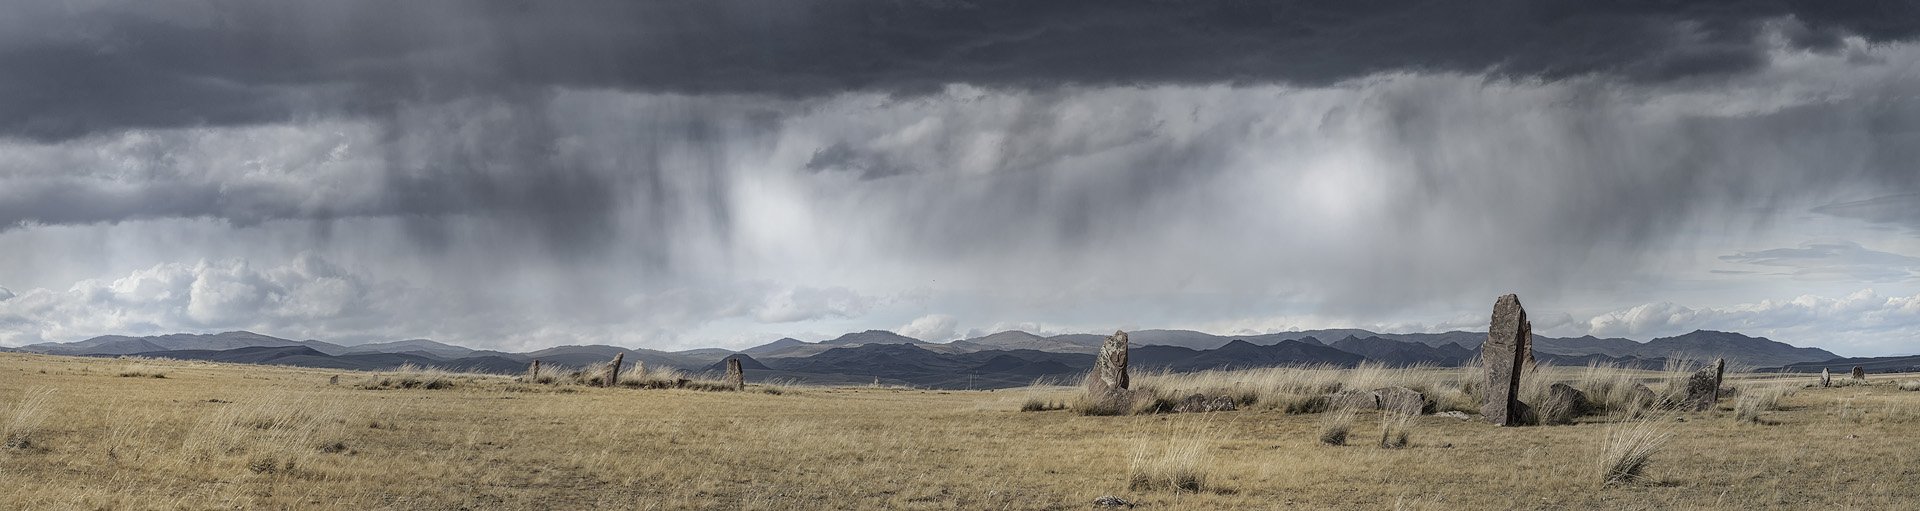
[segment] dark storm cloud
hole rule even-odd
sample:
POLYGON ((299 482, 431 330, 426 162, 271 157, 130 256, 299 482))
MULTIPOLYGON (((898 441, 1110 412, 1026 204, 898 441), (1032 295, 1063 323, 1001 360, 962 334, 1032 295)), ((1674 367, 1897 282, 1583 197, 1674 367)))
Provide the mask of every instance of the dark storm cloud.
POLYGON ((564 87, 703 94, 735 93, 807 96, 858 90, 913 94, 951 83, 1026 89, 1060 86, 1279 82, 1316 85, 1389 71, 1453 71, 1551 79, 1598 73, 1639 81, 1661 81, 1744 71, 1766 65, 1770 33, 1801 49, 1838 50, 1845 35, 1880 41, 1910 39, 1920 27, 1920 5, 1906 2, 1742 1, 1706 2, 1123 2, 937 1, 853 2, 814 0, 659 2, 346 1, 142 2, 97 7, 65 2, 30 2, 10 7, 0 52, 0 134, 52 140, 123 128, 259 123, 322 115, 388 111, 403 103, 564 87))

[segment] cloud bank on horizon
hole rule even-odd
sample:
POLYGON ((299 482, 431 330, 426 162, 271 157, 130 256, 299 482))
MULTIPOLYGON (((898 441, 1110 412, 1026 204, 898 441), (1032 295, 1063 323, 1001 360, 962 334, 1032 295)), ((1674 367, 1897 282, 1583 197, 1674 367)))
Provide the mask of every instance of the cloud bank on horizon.
POLYGON ((280 336, 348 341, 427 337, 504 350, 591 342, 662 348, 750 346, 783 336, 814 338, 879 327, 937 341, 1009 328, 1056 332, 1168 327, 1239 333, 1350 326, 1396 331, 1482 328, 1493 296, 1519 292, 1544 334, 1651 337, 1707 328, 1734 330, 1851 355, 1914 353, 1920 318, 1920 5, 1805 1, 1486 3, 851 2, 801 1, 617 2, 78 2, 12 1, 0 26, 0 69, 0 112, 0 346, 125 334, 249 329, 280 336))

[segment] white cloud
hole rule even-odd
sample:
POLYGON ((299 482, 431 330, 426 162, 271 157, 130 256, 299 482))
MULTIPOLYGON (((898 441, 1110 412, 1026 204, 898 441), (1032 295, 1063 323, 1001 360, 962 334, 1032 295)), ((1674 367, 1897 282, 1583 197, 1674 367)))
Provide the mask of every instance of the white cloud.
POLYGON ((1839 298, 1805 295, 1782 301, 1769 300, 1716 307, 1690 307, 1664 302, 1643 304, 1594 316, 1586 324, 1585 332, 1597 336, 1620 336, 1639 339, 1675 335, 1698 329, 1737 331, 1751 335, 1766 336, 1801 346, 1816 346, 1839 352, 1873 355, 1920 352, 1920 345, 1913 342, 1920 337, 1920 295, 1883 297, 1871 289, 1864 289, 1839 298))
POLYGON ((954 316, 943 314, 930 314, 915 319, 909 323, 899 328, 895 333, 922 340, 932 342, 942 342, 955 339, 958 322, 954 316))
POLYGON ((15 344, 46 341, 65 341, 108 333, 143 335, 183 332, 246 329, 293 334, 351 334, 353 325, 394 323, 394 293, 383 293, 362 276, 351 274, 316 256, 303 255, 284 265, 260 269, 242 260, 202 261, 193 264, 165 263, 142 269, 111 281, 83 280, 64 292, 41 288, 30 290, 15 299, 0 301, 0 326, 0 342, 15 344))

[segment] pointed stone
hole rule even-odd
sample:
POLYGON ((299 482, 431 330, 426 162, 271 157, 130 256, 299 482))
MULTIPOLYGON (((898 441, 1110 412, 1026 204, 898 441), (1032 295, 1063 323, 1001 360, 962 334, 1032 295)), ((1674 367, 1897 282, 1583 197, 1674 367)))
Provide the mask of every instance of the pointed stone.
POLYGON ((1516 295, 1508 294, 1498 298, 1494 306, 1487 339, 1480 349, 1485 370, 1484 393, 1486 401, 1482 408, 1483 417, 1493 425, 1522 425, 1522 407, 1517 398, 1520 380, 1525 362, 1531 358, 1530 327, 1524 309, 1516 295))
POLYGON ((1118 331, 1113 335, 1108 337, 1098 353, 1093 371, 1087 378, 1086 385, 1088 392, 1095 395, 1114 394, 1122 393, 1129 388, 1128 363, 1128 335, 1123 331, 1118 331))
POLYGON ((1724 359, 1717 359, 1713 365, 1702 369, 1689 377, 1687 385, 1687 396, 1685 405, 1696 412, 1711 409, 1721 396, 1721 386, 1724 375, 1724 359))
POLYGON ((1832 376, 1830 370, 1824 367, 1820 379, 1820 385, 1823 387, 1831 387, 1832 383, 1832 376))
POLYGON ((609 369, 605 377, 604 382, 604 387, 613 387, 617 385, 618 381, 618 377, 623 364, 624 352, 617 353, 610 364, 609 369))
POLYGON ((742 366, 739 358, 735 357, 729 357, 727 363, 724 384, 729 387, 735 390, 744 390, 744 376, 742 366))

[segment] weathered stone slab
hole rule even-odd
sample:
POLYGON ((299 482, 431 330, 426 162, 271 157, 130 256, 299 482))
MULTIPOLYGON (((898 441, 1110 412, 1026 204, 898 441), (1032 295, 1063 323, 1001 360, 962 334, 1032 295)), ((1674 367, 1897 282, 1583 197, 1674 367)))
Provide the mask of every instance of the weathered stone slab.
POLYGON ((1724 374, 1725 359, 1717 359, 1713 365, 1702 369, 1689 377, 1687 385, 1687 394, 1685 405, 1692 410, 1699 411, 1710 409, 1720 399, 1721 385, 1724 374))
POLYGON ((1377 396, 1377 401, 1380 409, 1394 413, 1409 415, 1418 415, 1430 413, 1433 407, 1425 398, 1423 394, 1410 388, 1396 386, 1373 390, 1373 394, 1377 396))
POLYGON ((1820 385, 1823 387, 1832 387, 1832 376, 1830 370, 1826 368, 1823 368, 1820 380, 1820 385))
POLYGON ((1660 405, 1661 397, 1650 388, 1643 384, 1635 383, 1633 387, 1630 391, 1630 399, 1642 406, 1653 406, 1660 405))
POLYGON ((1328 405, 1330 409, 1376 410, 1380 408, 1380 396, 1373 391, 1347 390, 1328 395, 1328 405))
POLYGON ((1551 386, 1542 401, 1533 405, 1539 423, 1552 425, 1572 423, 1576 418, 1590 413, 1592 406, 1585 393, 1564 383, 1556 383, 1551 386))
POLYGON ((724 385, 735 390, 744 390, 744 375, 740 359, 736 357, 729 357, 727 361, 725 377, 723 381, 724 385))
POLYGON ((1508 294, 1498 298, 1494 306, 1487 339, 1480 348, 1485 369, 1483 417, 1494 425, 1521 425, 1521 410, 1517 396, 1524 363, 1531 357, 1530 338, 1530 326, 1523 308, 1516 295, 1508 294))
POLYGON ((1199 413, 1221 411, 1232 411, 1237 409, 1237 405, 1231 398, 1224 396, 1210 398, 1204 395, 1196 393, 1187 396, 1174 407, 1173 411, 1177 413, 1199 413))
POLYGON ((1118 331, 1113 335, 1108 337, 1097 356, 1094 369, 1089 375, 1085 383, 1088 392, 1096 396, 1124 393, 1129 387, 1127 364, 1128 350, 1128 335, 1123 331, 1118 331))
POLYGON ((1853 380, 1866 380, 1867 378, 1863 367, 1859 366, 1852 367, 1851 376, 1853 380))

